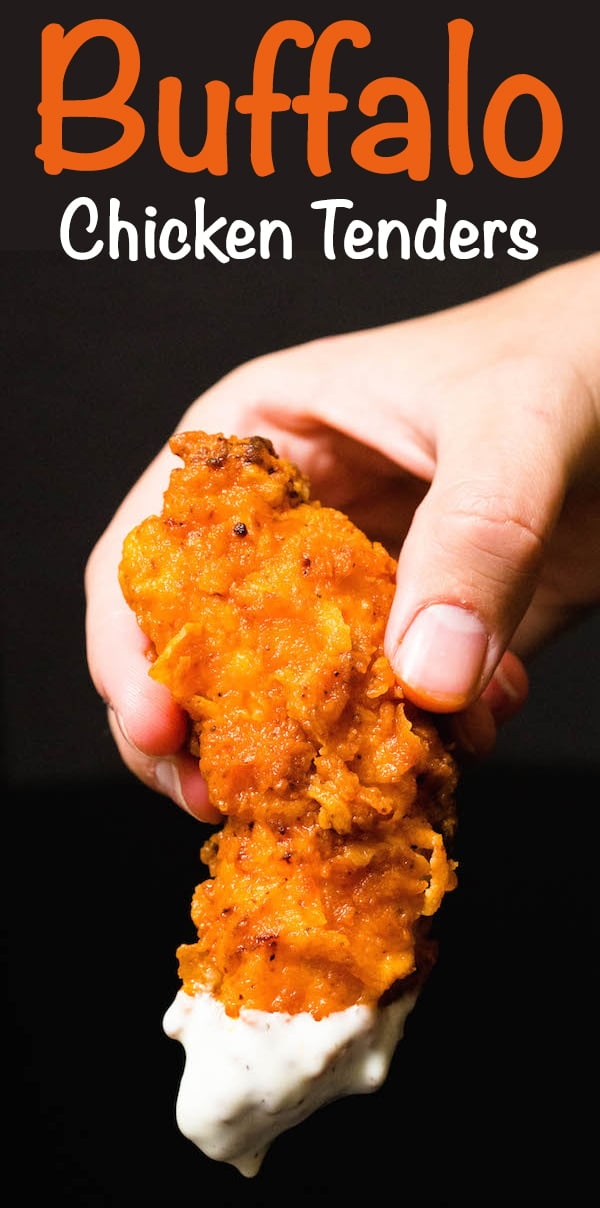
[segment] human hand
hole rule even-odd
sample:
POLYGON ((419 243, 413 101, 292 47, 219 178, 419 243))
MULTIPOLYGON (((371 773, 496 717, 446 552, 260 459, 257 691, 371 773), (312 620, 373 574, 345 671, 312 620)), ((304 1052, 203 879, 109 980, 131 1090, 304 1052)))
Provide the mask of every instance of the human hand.
MULTIPOLYGON (((462 747, 483 752, 493 744, 495 726, 521 706, 528 688, 522 660, 600 598, 600 413, 600 256, 591 256, 475 302, 422 318, 322 340, 261 357, 232 372, 191 406, 176 427, 270 437, 278 453, 298 463, 310 475, 314 497, 341 509, 399 558, 397 591, 387 627, 386 652, 408 697, 434 712, 445 713, 462 747)), ((127 496, 92 553, 86 570, 88 658, 93 681, 108 704, 114 738, 128 768, 205 820, 217 821, 195 761, 185 752, 186 720, 164 689, 148 677, 148 644, 121 596, 117 576, 123 538, 144 516, 160 510, 163 491, 176 460, 166 446, 127 496)))

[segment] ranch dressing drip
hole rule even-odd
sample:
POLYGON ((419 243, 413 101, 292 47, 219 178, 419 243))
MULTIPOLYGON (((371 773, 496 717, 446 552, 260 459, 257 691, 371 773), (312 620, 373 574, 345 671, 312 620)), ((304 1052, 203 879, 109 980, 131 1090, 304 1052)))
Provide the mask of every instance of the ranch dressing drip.
POLYGON ((181 1132, 209 1157, 232 1164, 247 1178, 256 1175, 272 1140, 326 1103, 343 1096, 374 1091, 383 1083, 407 1017, 417 998, 416 990, 381 1008, 356 1005, 318 1020, 307 1013, 291 1015, 244 1008, 236 1018, 228 1016, 220 1002, 207 993, 190 996, 181 989, 164 1017, 164 1031, 184 1045, 186 1061, 177 1099, 177 1122, 181 1132))

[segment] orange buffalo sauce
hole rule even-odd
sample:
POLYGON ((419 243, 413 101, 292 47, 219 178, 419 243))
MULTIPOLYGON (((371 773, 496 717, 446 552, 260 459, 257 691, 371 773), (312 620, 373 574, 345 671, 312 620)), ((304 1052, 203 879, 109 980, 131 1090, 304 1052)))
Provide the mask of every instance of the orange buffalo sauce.
POLYGON ((198 940, 177 950, 183 988, 190 996, 205 990, 221 1001, 231 1016, 244 1007, 322 1017, 356 1003, 375 1004, 396 994, 409 977, 422 978, 434 958, 427 923, 455 882, 455 866, 445 849, 454 827, 455 765, 430 719, 405 701, 383 653, 384 628, 394 590, 395 563, 379 543, 372 543, 342 513, 309 501, 308 482, 292 464, 277 458, 269 442, 186 433, 171 442, 186 464, 172 475, 162 514, 144 521, 125 541, 120 584, 155 652, 151 675, 166 685, 191 719, 191 743, 213 802, 224 814, 224 826, 201 849, 210 875, 196 888, 191 909, 198 940))

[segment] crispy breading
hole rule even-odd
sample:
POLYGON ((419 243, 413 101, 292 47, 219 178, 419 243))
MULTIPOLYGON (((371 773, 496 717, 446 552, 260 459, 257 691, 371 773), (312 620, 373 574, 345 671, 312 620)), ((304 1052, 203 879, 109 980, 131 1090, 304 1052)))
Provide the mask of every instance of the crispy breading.
POLYGON ((455 881, 454 864, 445 851, 454 826, 455 765, 430 718, 406 702, 383 653, 384 630, 394 592, 395 562, 379 543, 373 543, 341 512, 309 499, 309 482, 293 464, 278 458, 269 440, 189 432, 175 435, 170 446, 185 464, 172 472, 161 515, 147 518, 126 539, 120 573, 122 589, 156 654, 149 674, 167 686, 191 719, 191 744, 213 801, 226 818, 222 829, 206 842, 201 855, 211 874, 196 889, 191 910, 199 940, 178 949, 180 974, 187 993, 208 990, 234 1015, 242 1006, 320 1016, 355 1003, 374 1003, 429 967, 434 953, 426 937, 427 921, 455 881))

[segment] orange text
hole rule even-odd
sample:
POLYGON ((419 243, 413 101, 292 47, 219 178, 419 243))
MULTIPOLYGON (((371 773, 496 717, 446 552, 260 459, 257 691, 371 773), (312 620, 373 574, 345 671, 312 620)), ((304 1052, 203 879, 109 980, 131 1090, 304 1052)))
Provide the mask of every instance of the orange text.
MULTIPOLYGON (((175 75, 158 80, 157 146, 164 162, 176 171, 224 176, 229 172, 228 128, 232 108, 249 119, 249 157, 255 175, 265 178, 276 171, 273 143, 273 114, 292 113, 306 119, 306 162, 313 177, 330 174, 330 129, 332 116, 349 108, 348 97, 331 89, 332 66, 338 46, 346 41, 358 52, 372 42, 368 26, 357 20, 337 20, 326 27, 317 38, 312 28, 301 20, 282 20, 269 27, 259 42, 253 64, 252 91, 232 100, 230 86, 217 79, 204 84, 205 114, 194 154, 182 150, 179 117, 184 84, 175 75), (280 47, 290 40, 307 59, 306 92, 294 96, 275 90, 275 70, 280 47)), ((87 172, 110 169, 127 161, 138 151, 146 137, 146 122, 131 100, 142 69, 140 50, 133 34, 119 21, 104 18, 84 21, 67 32, 58 24, 49 24, 42 30, 41 140, 35 151, 48 174, 57 175, 66 170, 87 172), (110 39, 118 54, 118 72, 103 95, 85 99, 64 99, 64 82, 67 69, 83 45, 95 38, 110 39), (114 119, 122 132, 106 146, 93 151, 73 151, 64 146, 64 122, 80 118, 114 119)), ((481 140, 486 159, 501 174, 518 179, 539 176, 554 162, 562 142, 563 124, 560 103, 551 88, 537 77, 521 73, 504 79, 489 98, 483 118, 481 140), (513 103, 521 96, 533 97, 541 118, 538 144, 528 158, 515 158, 507 144, 507 119, 513 103)), ((426 181, 431 171, 432 121, 426 97, 416 84, 401 76, 383 76, 365 84, 356 102, 361 118, 376 118, 384 98, 398 98, 401 120, 376 121, 364 126, 349 143, 348 154, 360 168, 375 175, 405 173, 413 181, 426 181)), ((465 19, 453 19, 448 25, 447 157, 455 174, 468 175, 474 168, 470 133, 469 64, 474 27, 465 19)))

